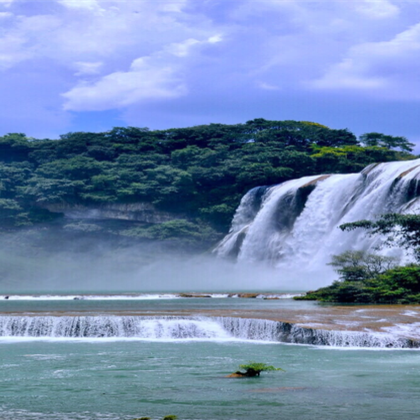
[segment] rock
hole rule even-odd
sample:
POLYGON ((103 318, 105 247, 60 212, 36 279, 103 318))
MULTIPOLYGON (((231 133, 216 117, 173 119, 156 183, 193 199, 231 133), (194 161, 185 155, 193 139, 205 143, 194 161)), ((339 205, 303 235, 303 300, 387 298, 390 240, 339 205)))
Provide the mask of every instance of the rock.
POLYGON ((256 298, 261 294, 257 293, 241 293, 237 295, 239 298, 256 298))
POLYGON ((314 186, 319 182, 329 178, 332 175, 323 175, 305 184, 300 187, 299 188, 299 189, 303 189, 309 187, 314 186))
POLYGON ((9 296, 5 296, 4 299, 7 300, 9 299, 9 296))
POLYGON ((408 174, 419 167, 420 165, 416 165, 418 166, 414 166, 414 167, 407 170, 403 172, 397 176, 397 179, 401 179, 408 174))
POLYGON ((191 294, 181 293, 177 296, 184 298, 211 298, 211 295, 201 294, 191 294))
POLYGON ((138 202, 136 203, 107 203, 96 205, 90 205, 62 203, 47 203, 37 204, 38 206, 47 210, 53 213, 60 213, 71 219, 100 220, 126 220, 146 223, 157 224, 179 219, 187 219, 187 215, 174 213, 158 210, 153 204, 146 202, 138 202))
POLYGON ((281 298, 277 297, 265 297, 262 299, 267 300, 278 300, 281 298))
POLYGON ((247 376, 239 372, 236 372, 226 376, 226 378, 243 378, 247 376))

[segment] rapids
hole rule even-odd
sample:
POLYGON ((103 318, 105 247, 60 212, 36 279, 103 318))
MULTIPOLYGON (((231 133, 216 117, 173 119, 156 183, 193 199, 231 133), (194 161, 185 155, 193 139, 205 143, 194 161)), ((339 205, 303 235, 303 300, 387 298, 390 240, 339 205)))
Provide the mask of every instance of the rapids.
POLYGON ((420 343, 414 340, 389 333, 345 331, 332 331, 302 327, 290 323, 259 319, 249 319, 230 317, 194 317, 162 316, 158 317, 101 315, 93 316, 4 316, 0 317, 0 339, 24 338, 29 339, 96 339, 112 338, 117 339, 135 339, 149 341, 179 341, 177 340, 226 342, 233 341, 251 341, 302 344, 337 347, 390 348, 420 348, 420 343))

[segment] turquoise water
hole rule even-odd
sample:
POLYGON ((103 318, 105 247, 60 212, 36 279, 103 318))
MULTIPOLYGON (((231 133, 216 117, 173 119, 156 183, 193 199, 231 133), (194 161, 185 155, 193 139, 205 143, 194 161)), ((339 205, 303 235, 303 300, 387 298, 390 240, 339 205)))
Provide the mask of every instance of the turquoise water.
POLYGON ((0 345, 1 374, 0 383, 0 419, 122 419, 129 419, 146 415, 156 418, 169 414, 176 414, 181 419, 339 419, 416 419, 420 412, 420 351, 394 351, 336 350, 277 344, 220 343, 101 342, 80 342, 26 342, 4 343, 0 345), (286 372, 264 373, 260 378, 230 379, 223 377, 236 369, 239 364, 248 360, 262 360, 284 368, 286 372))
POLYGON ((202 310, 245 310, 249 309, 253 310, 266 309, 298 308, 307 309, 315 308, 320 305, 316 302, 306 301, 295 301, 291 299, 268 300, 258 299, 249 299, 227 298, 219 299, 215 298, 177 299, 124 300, 42 300, 35 298, 32 300, 0 300, 0 312, 46 312, 50 311, 55 312, 59 311, 92 312, 114 312, 147 311, 154 312, 163 311, 202 310))
MULTIPOLYGON (((128 420, 146 415, 156 419, 175 413, 181 420, 298 419, 319 420, 330 419, 357 420, 388 419, 414 419, 420 417, 420 350, 394 350, 338 349, 264 342, 210 339, 200 341, 185 339, 140 340, 131 338, 69 338, 1 337, 0 342, 0 420, 128 420), (260 378, 231 379, 224 376, 238 369, 238 365, 251 360, 264 362, 284 368, 286 372, 263 373, 260 378)), ((118 311, 144 310, 153 313, 184 309, 232 309, 237 311, 262 308, 270 309, 302 304, 302 309, 310 309, 313 303, 299 303, 288 300, 273 301, 230 299, 162 300, 128 302, 80 301, 1 301, 0 312, 6 313, 15 312, 24 315, 32 311, 46 311, 49 315, 72 311, 85 311, 96 314, 118 311)))

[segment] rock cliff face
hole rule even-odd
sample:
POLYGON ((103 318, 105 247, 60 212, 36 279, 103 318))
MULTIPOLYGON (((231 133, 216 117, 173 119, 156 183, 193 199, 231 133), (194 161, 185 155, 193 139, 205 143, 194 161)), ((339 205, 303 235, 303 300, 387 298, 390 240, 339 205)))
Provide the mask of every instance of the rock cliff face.
POLYGON ((177 214, 158 210, 151 203, 139 202, 129 204, 113 203, 98 205, 87 206, 81 205, 71 205, 66 203, 60 204, 47 204, 42 207, 54 213, 63 213, 66 217, 74 219, 103 220, 122 220, 131 221, 154 224, 162 223, 178 219, 186 219, 185 215, 177 214))

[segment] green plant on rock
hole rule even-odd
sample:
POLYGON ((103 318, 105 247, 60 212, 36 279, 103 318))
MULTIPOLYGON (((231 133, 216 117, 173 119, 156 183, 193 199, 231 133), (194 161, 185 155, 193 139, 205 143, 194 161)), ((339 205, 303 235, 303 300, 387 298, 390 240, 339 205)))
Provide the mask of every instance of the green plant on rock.
POLYGON ((241 371, 236 372, 236 374, 248 377, 252 377, 259 376, 262 371, 284 371, 283 369, 274 367, 275 366, 268 365, 264 363, 250 362, 247 363, 239 366, 240 368, 245 370, 245 372, 239 372, 241 371))
POLYGON ((175 415, 166 415, 168 416, 164 416, 163 419, 164 420, 176 420, 178 417, 175 415))

